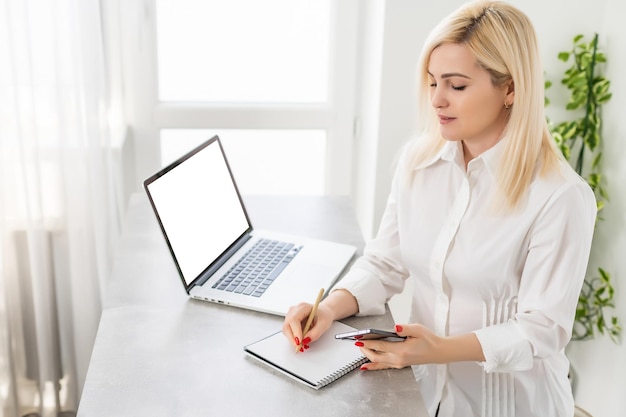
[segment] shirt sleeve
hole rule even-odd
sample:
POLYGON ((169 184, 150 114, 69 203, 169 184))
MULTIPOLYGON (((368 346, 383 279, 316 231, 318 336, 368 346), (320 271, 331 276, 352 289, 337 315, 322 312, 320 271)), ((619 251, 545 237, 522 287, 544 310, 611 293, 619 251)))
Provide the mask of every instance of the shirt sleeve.
POLYGON ((518 298, 518 313, 509 322, 484 328, 474 331, 480 342, 486 359, 483 365, 486 372, 507 372, 531 369, 534 359, 548 357, 562 350, 570 339, 578 300, 586 272, 597 211, 593 191, 581 180, 574 184, 570 182, 556 191, 546 203, 530 230, 529 247, 520 283, 518 298))
POLYGON ((346 289, 356 298, 359 308, 358 316, 373 315, 381 315, 385 313, 385 305, 393 295, 399 293, 403 290, 405 281, 409 275, 401 254, 397 214, 397 194, 404 177, 403 163, 399 163, 392 182, 391 190, 378 232, 375 238, 368 242, 364 250, 363 256, 356 260, 349 272, 336 284, 335 289, 346 289))

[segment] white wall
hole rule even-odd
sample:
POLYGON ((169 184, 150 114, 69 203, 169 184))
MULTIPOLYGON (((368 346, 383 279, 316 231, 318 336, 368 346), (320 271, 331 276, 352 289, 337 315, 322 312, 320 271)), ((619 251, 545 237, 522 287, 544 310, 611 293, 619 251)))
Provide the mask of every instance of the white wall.
MULTIPOLYGON (((375 93, 362 97, 367 100, 378 99, 377 106, 361 104, 361 110, 366 109, 367 123, 362 123, 361 135, 357 138, 356 149, 366 150, 367 158, 361 160, 359 174, 362 181, 355 189, 358 215, 367 238, 375 232, 386 201, 392 174, 392 163, 397 151, 413 130, 416 121, 415 80, 415 67, 422 44, 428 32, 440 19, 464 2, 459 0, 447 0, 425 4, 411 0, 388 0, 370 11, 369 23, 374 22, 382 41, 376 53, 363 53, 375 67, 361 83, 375 93), (370 204, 367 210, 361 210, 364 204, 370 204)), ((626 30, 622 17, 626 15, 626 5, 619 0, 592 0, 582 1, 560 0, 511 0, 512 3, 529 15, 535 26, 541 46, 543 62, 547 78, 558 84, 565 67, 556 57, 559 51, 569 49, 573 37, 579 33, 590 36, 595 32, 600 33, 600 45, 610 57, 606 75, 612 80, 613 99, 605 107, 604 135, 605 139, 604 170, 609 180, 608 189, 611 200, 604 212, 605 221, 599 223, 590 264, 590 271, 600 265, 611 273, 615 281, 618 303, 617 313, 622 323, 626 324, 626 248, 626 196, 623 185, 626 181, 626 166, 620 160, 626 153, 622 145, 626 130, 621 120, 621 110, 626 108, 626 81, 622 75, 626 73, 626 56, 623 52, 626 30)), ((626 408, 626 397, 623 393, 626 382, 626 346, 613 344, 607 337, 596 340, 572 344, 567 351, 577 372, 576 396, 577 402, 597 417, 621 416, 626 408)), ((556 85, 549 94, 553 104, 548 108, 549 116, 558 122, 563 116, 563 112, 558 110, 566 98, 556 94, 556 85)), ((376 0, 368 0, 370 6, 376 0)))
MULTIPOLYGON (((626 72, 626 54, 624 54, 624 42, 626 38, 626 28, 622 17, 626 15, 626 5, 618 0, 608 0, 601 16, 601 22, 596 28, 600 36, 601 45, 606 52, 609 60, 606 73, 612 84, 613 98, 605 107, 603 132, 604 140, 604 170, 609 182, 609 192, 611 200, 603 211, 604 220, 598 224, 591 262, 591 266, 601 266, 609 271, 616 282, 617 313, 624 327, 626 323, 626 234, 626 196, 624 184, 626 183, 626 166, 622 160, 626 155, 626 128, 624 124, 623 110, 626 106, 626 81, 623 76, 626 72)), ((626 397, 624 388, 626 384, 626 344, 616 345, 606 338, 571 344, 568 353, 578 373, 576 396, 578 403, 590 410, 594 416, 622 416, 626 407, 626 397)))
POLYGON ((359 223, 366 229, 365 225, 371 225, 375 222, 374 203, 376 196, 375 188, 371 184, 376 183, 378 160, 378 141, 382 55, 384 32, 384 2, 376 0, 362 0, 361 5, 361 26, 359 32, 359 43, 358 60, 361 71, 357 89, 356 110, 358 116, 353 147, 355 154, 353 169, 353 177, 358 179, 354 184, 352 193, 354 204, 357 209, 359 223))

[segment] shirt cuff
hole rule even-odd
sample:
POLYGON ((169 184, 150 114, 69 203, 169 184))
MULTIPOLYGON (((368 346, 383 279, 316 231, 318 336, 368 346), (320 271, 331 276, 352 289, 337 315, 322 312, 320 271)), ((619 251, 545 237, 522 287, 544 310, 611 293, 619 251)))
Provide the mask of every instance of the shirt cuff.
POLYGON ((515 322, 509 320, 509 322, 480 329, 473 332, 477 337, 481 345, 485 359, 481 364, 487 373, 496 372, 500 372, 523 371, 531 369, 533 365, 533 356, 531 344, 524 335, 515 322))
POLYGON ((359 309, 358 316, 379 315, 385 314, 386 293, 385 289, 378 279, 372 278, 368 271, 354 268, 343 277, 332 289, 343 289, 348 291, 356 298, 359 309))

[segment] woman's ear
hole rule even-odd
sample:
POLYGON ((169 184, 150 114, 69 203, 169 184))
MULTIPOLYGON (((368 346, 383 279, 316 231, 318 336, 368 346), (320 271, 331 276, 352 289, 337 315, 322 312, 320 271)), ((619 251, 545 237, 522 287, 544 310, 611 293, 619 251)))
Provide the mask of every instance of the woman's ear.
POLYGON ((505 101, 509 106, 513 104, 514 102, 515 90, 514 83, 511 79, 510 81, 506 83, 506 90, 507 92, 505 97, 505 101))

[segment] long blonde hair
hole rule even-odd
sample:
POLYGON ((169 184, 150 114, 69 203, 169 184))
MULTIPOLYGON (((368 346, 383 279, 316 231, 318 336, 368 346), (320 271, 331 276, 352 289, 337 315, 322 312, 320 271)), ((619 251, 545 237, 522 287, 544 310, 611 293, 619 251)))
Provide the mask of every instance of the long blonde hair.
POLYGON ((433 159, 446 141, 441 135, 436 113, 430 102, 429 91, 428 65, 432 51, 442 44, 464 44, 472 51, 479 65, 489 72, 494 86, 500 86, 512 80, 515 88, 515 98, 503 136, 507 138, 501 166, 499 167, 498 182, 501 197, 509 208, 515 208, 525 196, 538 164, 542 167, 541 174, 557 171, 561 156, 549 132, 544 111, 544 80, 534 28, 526 15, 511 5, 503 2, 481 0, 466 4, 443 20, 430 34, 426 41, 420 58, 419 71, 419 84, 420 114, 424 116, 423 125, 424 134, 414 147, 411 168, 433 159))

